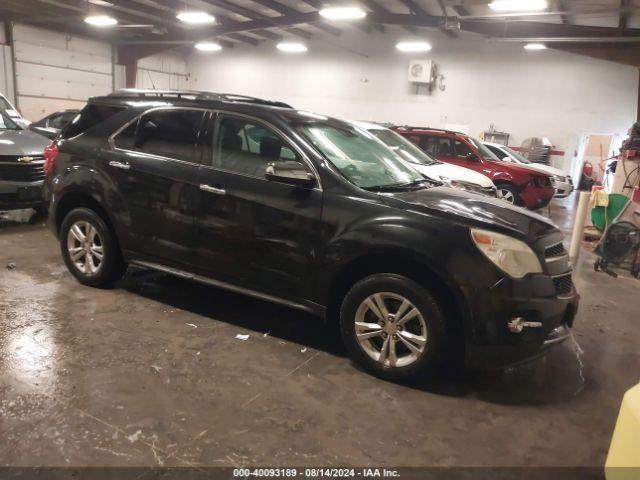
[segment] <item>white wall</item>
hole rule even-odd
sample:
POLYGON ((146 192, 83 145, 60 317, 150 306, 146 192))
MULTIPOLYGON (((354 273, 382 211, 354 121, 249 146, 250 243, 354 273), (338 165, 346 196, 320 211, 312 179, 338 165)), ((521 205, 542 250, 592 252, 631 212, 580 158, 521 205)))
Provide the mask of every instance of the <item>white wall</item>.
POLYGON ((189 89, 190 85, 186 59, 184 56, 174 52, 168 52, 144 58, 138 61, 138 70, 136 80, 136 88, 142 88, 171 89, 189 89))
POLYGON ((25 118, 34 121, 56 111, 69 108, 81 108, 89 97, 109 93, 113 86, 111 46, 107 43, 94 41, 71 36, 56 32, 24 25, 16 24, 13 31, 16 78, 16 96, 17 106, 25 118))
MULTIPOLYGON (((566 149, 582 132, 625 133, 635 119, 638 89, 638 72, 636 68, 555 51, 527 52, 518 44, 488 43, 480 38, 447 39, 436 33, 432 37, 433 51, 428 55, 401 54, 393 47, 402 34, 366 35, 359 32, 345 32, 339 39, 350 51, 325 43, 309 43, 309 52, 301 55, 286 55, 275 50, 273 43, 267 42, 258 47, 241 47, 212 54, 194 53, 189 60, 193 88, 245 94, 286 101, 297 107, 344 118, 443 127, 454 124, 468 125, 470 134, 477 135, 492 125, 512 134, 510 145, 518 146, 526 138, 532 136, 548 136, 558 149, 566 149), (408 62, 414 58, 429 58, 435 61, 444 77, 445 92, 435 91, 430 95, 419 93, 407 81, 408 62)), ((566 163, 556 162, 567 168, 573 152, 567 152, 566 163)))

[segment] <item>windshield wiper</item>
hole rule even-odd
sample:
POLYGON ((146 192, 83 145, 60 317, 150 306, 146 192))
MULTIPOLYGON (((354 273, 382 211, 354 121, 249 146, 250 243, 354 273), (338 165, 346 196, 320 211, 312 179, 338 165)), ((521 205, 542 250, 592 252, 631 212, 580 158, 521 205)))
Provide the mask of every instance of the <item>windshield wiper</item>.
POLYGON ((432 188, 430 187, 440 184, 425 178, 412 181, 413 182, 395 184, 381 185, 366 187, 365 190, 377 192, 392 191, 398 191, 415 190, 423 188, 432 188))

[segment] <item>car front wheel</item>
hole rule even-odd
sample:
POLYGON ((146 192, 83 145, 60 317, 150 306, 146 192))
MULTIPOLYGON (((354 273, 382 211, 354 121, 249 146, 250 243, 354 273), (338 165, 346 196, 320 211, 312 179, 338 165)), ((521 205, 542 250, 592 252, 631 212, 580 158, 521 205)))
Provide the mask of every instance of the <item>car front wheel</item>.
POLYGON ((518 193, 516 189, 511 185, 505 184, 501 184, 497 186, 497 197, 513 205, 519 205, 520 203, 518 193))
POLYGON ((444 355, 445 337, 444 319, 440 308, 429 292, 411 279, 395 274, 377 274, 365 278, 354 285, 344 298, 340 314, 340 324, 343 340, 353 360, 375 375, 391 381, 402 381, 432 373, 440 366, 444 355))

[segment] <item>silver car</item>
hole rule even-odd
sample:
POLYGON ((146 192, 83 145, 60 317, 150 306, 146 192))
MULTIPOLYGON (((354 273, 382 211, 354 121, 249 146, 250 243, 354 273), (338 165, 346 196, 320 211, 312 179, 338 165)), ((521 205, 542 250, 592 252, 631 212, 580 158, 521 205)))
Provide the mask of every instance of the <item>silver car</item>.
POLYGON ((50 142, 46 137, 28 130, 24 130, 6 114, 0 112, 0 210, 8 210, 28 208, 44 211, 43 191, 44 173, 44 149, 50 142))

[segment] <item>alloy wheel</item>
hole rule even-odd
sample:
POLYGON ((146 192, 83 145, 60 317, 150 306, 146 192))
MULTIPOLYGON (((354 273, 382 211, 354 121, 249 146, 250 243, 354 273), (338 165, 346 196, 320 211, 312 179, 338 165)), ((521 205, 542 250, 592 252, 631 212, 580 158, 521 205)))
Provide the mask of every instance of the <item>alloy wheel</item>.
POLYGON ((355 315, 355 328, 356 338, 360 346, 368 356, 382 365, 394 367, 404 367, 412 364, 418 360, 425 351, 427 340, 427 328, 422 313, 406 298, 399 294, 388 292, 381 292, 369 296, 359 306, 355 315))
POLYGON ((510 190, 506 189, 499 189, 498 188, 497 193, 498 198, 499 198, 506 201, 511 204, 515 204, 515 197, 513 193, 510 190))
POLYGON ((87 221, 77 221, 71 227, 68 232, 67 239, 67 248, 70 259, 76 269, 84 275, 94 275, 98 273, 102 267, 104 253, 103 242, 96 228, 87 221))

